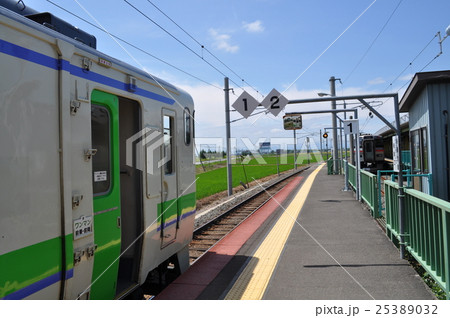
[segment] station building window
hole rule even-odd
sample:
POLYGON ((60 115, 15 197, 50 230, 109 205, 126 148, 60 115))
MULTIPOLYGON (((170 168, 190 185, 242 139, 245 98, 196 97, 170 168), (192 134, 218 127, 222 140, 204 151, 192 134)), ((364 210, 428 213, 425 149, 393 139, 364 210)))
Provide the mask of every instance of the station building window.
POLYGON ((427 131, 426 127, 424 127, 419 129, 411 131, 411 147, 412 167, 413 173, 419 174, 422 173, 429 173, 428 154, 428 144, 427 131))

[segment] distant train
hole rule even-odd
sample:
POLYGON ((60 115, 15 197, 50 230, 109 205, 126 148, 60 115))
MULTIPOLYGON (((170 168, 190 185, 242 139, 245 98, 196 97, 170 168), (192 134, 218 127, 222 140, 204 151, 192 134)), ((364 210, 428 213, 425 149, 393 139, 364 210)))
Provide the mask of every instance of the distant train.
POLYGON ((383 169, 385 163, 384 144, 383 140, 381 136, 369 135, 360 136, 360 147, 359 151, 360 155, 361 168, 366 168, 370 170, 374 170, 383 169))
POLYGON ((163 280, 168 267, 182 273, 189 265, 188 245, 192 238, 196 205, 195 192, 195 168, 193 164, 193 125, 194 105, 191 96, 170 84, 96 50, 96 38, 47 13, 39 13, 25 6, 22 1, 0 0, 0 101, 0 299, 117 299, 138 291, 143 284, 163 280))

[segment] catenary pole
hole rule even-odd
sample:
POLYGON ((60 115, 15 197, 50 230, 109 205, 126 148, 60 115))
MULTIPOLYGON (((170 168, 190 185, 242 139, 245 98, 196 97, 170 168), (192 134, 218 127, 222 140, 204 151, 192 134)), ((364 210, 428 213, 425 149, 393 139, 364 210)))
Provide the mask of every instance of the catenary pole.
MULTIPOLYGON (((339 170, 338 149, 337 125, 337 121, 336 114, 332 112, 332 125, 333 147, 333 170, 335 175, 339 174, 339 170)), ((332 97, 336 96, 335 85, 336 78, 332 75, 329 80, 330 84, 330 96, 333 96, 332 97)), ((332 99, 331 104, 331 108, 332 110, 336 110, 336 101, 332 99)))
POLYGON ((404 259, 406 255, 405 254, 406 250, 405 245, 405 229, 404 231, 405 223, 405 199, 403 179, 402 155, 401 146, 402 142, 401 137, 401 125, 400 120, 398 98, 397 94, 394 98, 394 105, 396 124, 396 131, 398 138, 398 153, 399 161, 400 165, 398 173, 398 188, 399 216, 400 254, 400 258, 404 259))
POLYGON ((226 133, 227 156, 227 184, 228 196, 231 196, 233 194, 232 185, 232 181, 231 150, 231 139, 230 118, 230 114, 229 91, 229 81, 228 77, 225 77, 224 81, 225 103, 225 111, 226 133))

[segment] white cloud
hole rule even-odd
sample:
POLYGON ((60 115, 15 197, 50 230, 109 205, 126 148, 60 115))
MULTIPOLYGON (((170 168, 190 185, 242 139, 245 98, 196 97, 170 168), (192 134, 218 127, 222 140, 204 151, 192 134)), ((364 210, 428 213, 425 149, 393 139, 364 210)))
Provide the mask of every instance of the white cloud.
POLYGON ((232 35, 219 33, 216 29, 214 29, 210 28, 209 33, 212 37, 214 41, 213 46, 217 49, 227 51, 225 52, 235 53, 239 50, 239 46, 238 45, 234 45, 230 44, 231 36, 232 35))
POLYGON ((368 81, 368 84, 371 85, 375 85, 387 83, 386 82, 382 77, 378 77, 368 81))
MULTIPOLYGON (((196 111, 195 118, 197 124, 197 128, 210 128, 225 127, 224 110, 224 92, 212 86, 202 84, 200 85, 193 86, 183 85, 176 85, 191 95, 193 99, 196 111)), ((220 83, 215 85, 220 87, 220 83)))
POLYGON ((285 132, 283 131, 285 130, 278 128, 274 128, 270 130, 270 133, 274 134, 279 133, 285 132))
POLYGON ((407 74, 399 78, 400 81, 411 81, 413 79, 414 75, 415 74, 409 73, 411 74, 407 74))
POLYGON ((262 21, 258 20, 255 21, 250 23, 243 22, 243 27, 247 32, 252 33, 259 33, 264 31, 264 26, 262 25, 262 21))

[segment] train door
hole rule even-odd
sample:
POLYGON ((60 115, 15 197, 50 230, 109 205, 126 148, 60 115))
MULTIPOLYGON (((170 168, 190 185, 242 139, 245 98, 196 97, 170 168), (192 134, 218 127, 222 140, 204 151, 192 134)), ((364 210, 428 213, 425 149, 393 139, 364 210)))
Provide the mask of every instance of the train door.
POLYGON ((158 213, 161 226, 161 248, 163 248, 171 243, 175 240, 177 232, 179 218, 178 213, 178 201, 176 161, 176 151, 175 142, 176 138, 175 134, 176 130, 175 123, 175 112, 167 109, 163 109, 162 117, 164 142, 162 146, 162 157, 164 163, 161 168, 162 190, 161 204, 158 213))
POLYGON ((140 131, 141 127, 141 110, 138 102, 125 98, 119 97, 119 134, 120 162, 121 214, 121 253, 119 261, 119 269, 116 295, 122 294, 138 284, 138 274, 142 245, 141 234, 143 230, 142 220, 143 216, 142 171, 138 169, 135 161, 131 166, 127 164, 127 151, 132 151, 132 157, 136 162, 136 147, 127 150, 127 141, 140 131))
POLYGON ((120 175, 119 156, 118 97, 113 95, 98 91, 93 91, 91 97, 91 130, 92 148, 97 150, 92 159, 92 168, 94 223, 94 241, 97 247, 94 256, 94 264, 92 277, 90 299, 113 299, 115 295, 119 263, 118 259, 121 251, 121 239, 120 218, 121 214, 120 195, 120 175))
POLYGON ((364 160, 366 163, 370 163, 375 161, 375 156, 374 141, 371 139, 367 139, 369 140, 365 140, 363 144, 364 160))

